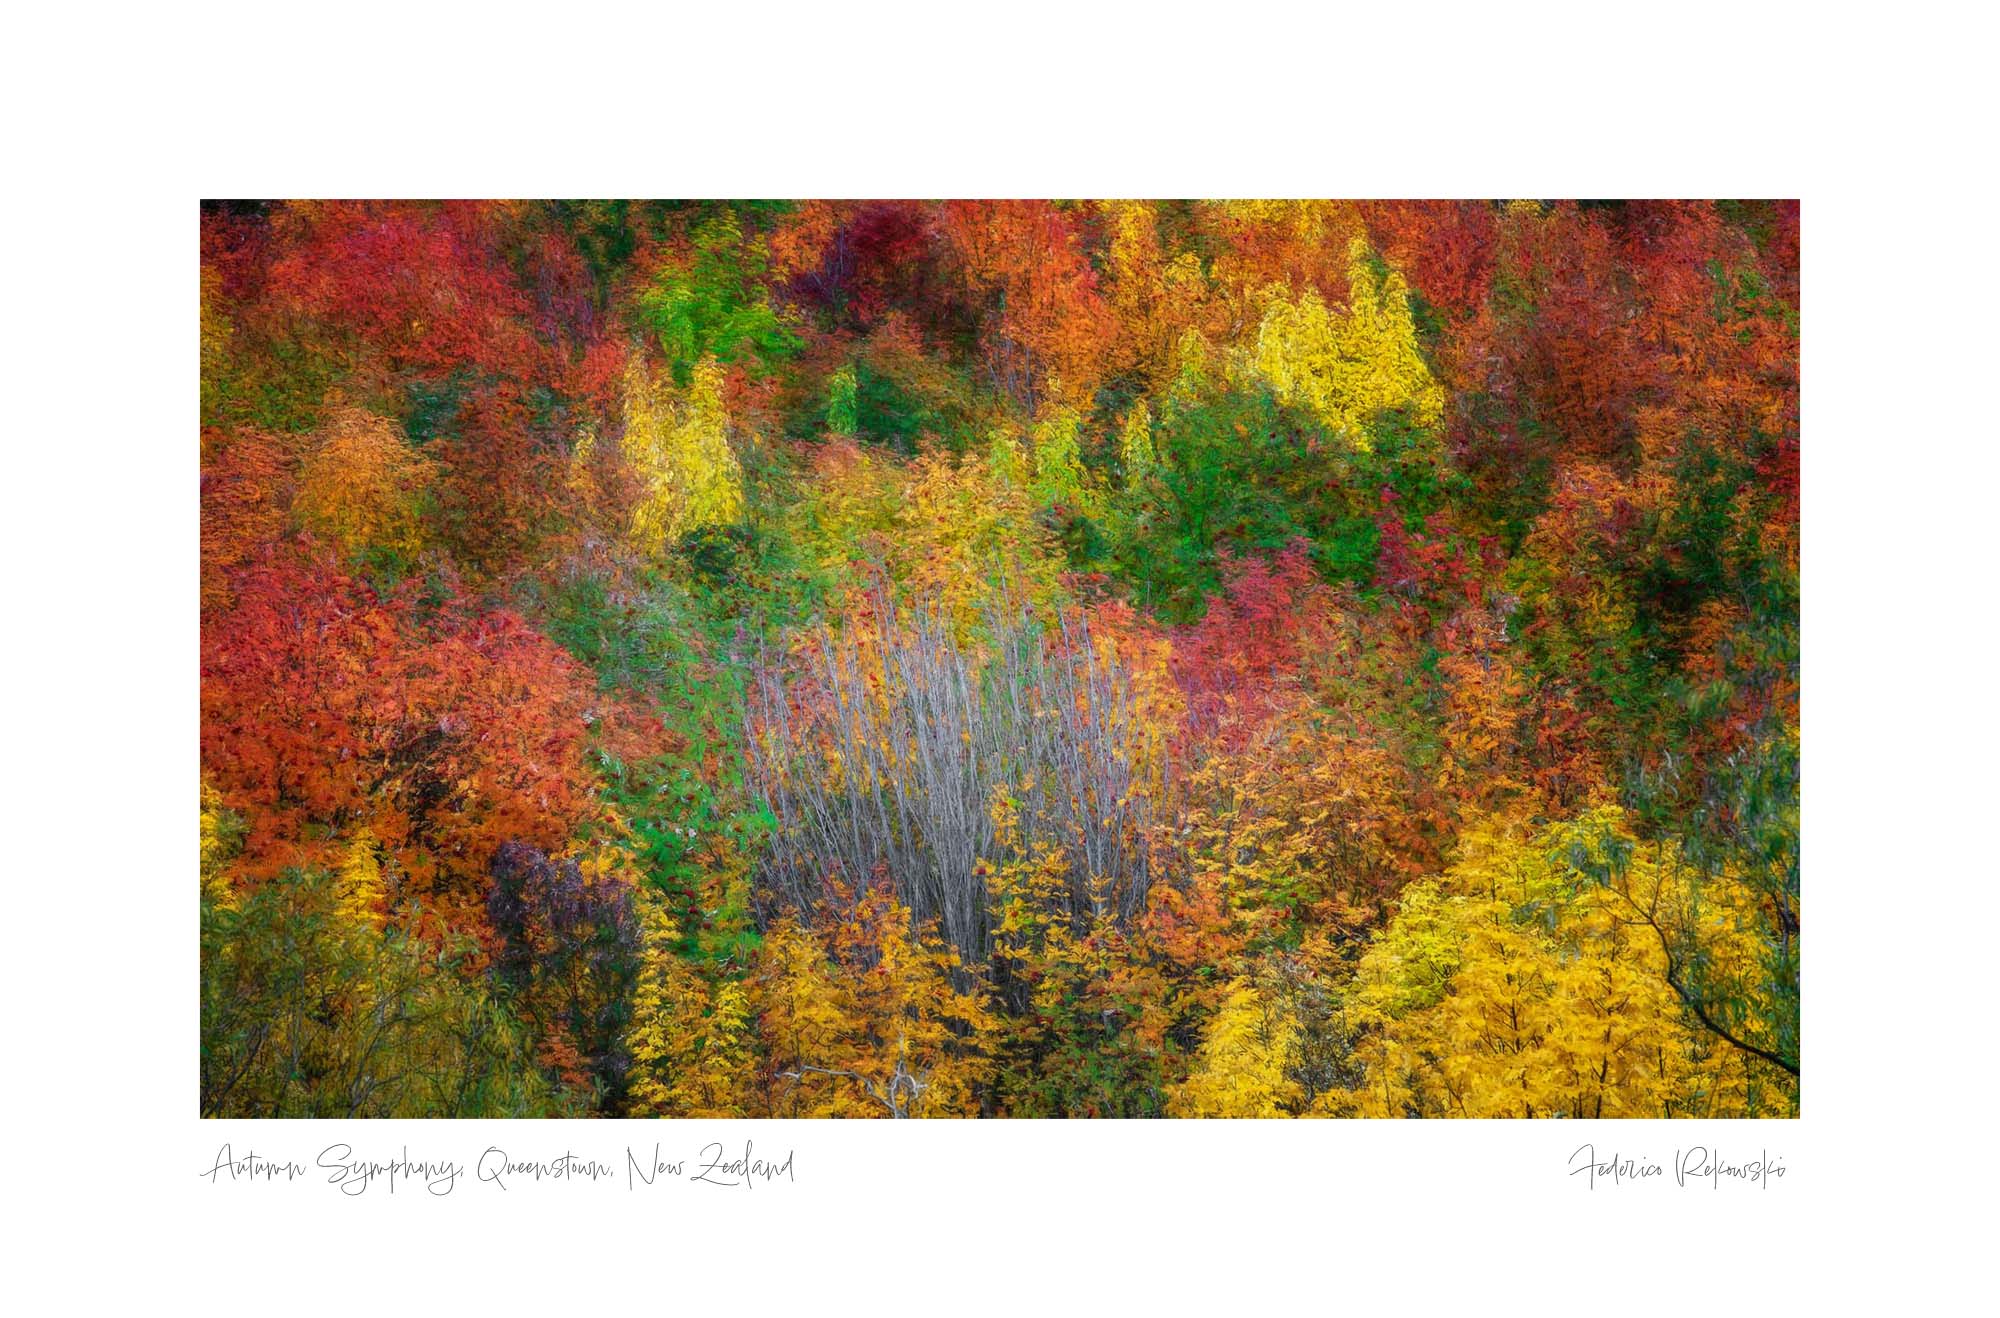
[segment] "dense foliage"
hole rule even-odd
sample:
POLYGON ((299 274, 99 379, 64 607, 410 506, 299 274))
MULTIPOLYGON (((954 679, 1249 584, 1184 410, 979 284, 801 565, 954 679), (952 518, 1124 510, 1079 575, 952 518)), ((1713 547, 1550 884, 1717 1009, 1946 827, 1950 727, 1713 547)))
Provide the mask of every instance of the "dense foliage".
POLYGON ((1800 1059, 1798 207, 1784 202, 217 203, 201 213, 201 1110, 207 1115, 1764 1116, 1798 1112, 1800 1059))

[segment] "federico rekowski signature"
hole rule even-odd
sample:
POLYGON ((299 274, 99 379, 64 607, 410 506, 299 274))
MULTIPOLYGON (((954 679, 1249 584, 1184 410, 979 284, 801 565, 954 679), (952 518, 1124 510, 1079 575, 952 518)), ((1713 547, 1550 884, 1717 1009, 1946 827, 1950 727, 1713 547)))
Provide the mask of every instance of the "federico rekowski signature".
POLYGON ((1680 1188, 1698 1187, 1719 1188, 1726 1184, 1754 1185, 1764 1190, 1787 1175, 1781 1158, 1773 1158, 1765 1148, 1754 1161, 1732 1161, 1716 1148, 1698 1145, 1684 1150, 1677 1149, 1666 1165, 1646 1154, 1628 1155, 1613 1151, 1601 1155, 1594 1144, 1579 1145, 1567 1162, 1570 1177, 1585 1176, 1588 1187, 1594 1191, 1601 1184, 1614 1187, 1648 1182, 1671 1183, 1680 1188))

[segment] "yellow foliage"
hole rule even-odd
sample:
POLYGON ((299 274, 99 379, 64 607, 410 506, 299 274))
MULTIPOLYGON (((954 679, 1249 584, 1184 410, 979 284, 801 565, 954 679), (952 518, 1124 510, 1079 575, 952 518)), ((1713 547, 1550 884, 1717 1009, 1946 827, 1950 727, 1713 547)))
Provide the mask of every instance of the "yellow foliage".
POLYGON ((767 931, 755 986, 758 1019, 779 1090, 771 1109, 776 1115, 810 1117, 973 1116, 979 1112, 978 1093, 992 1071, 991 1055, 1001 1024, 984 1001, 984 987, 949 946, 930 932, 911 932, 906 907, 878 892, 833 929, 831 945, 792 918, 779 921, 767 931))
POLYGON ((1162 405, 1162 419, 1170 423, 1178 416, 1197 404, 1208 386, 1212 371, 1212 352, 1208 339, 1198 330, 1190 327, 1179 338, 1174 349, 1173 370, 1162 405))
POLYGON ((1153 437, 1151 411, 1146 401, 1140 398, 1127 412, 1120 429, 1120 456, 1127 483, 1138 480, 1158 463, 1153 437))
POLYGON ((232 908, 238 903, 224 868, 233 851, 236 839, 230 826, 235 820, 225 810, 219 794, 204 777, 200 783, 199 854, 200 883, 203 894, 218 905, 232 908))
MULTIPOLYGON (((1367 1069, 1358 1110, 1372 1116, 1587 1117, 1753 1116, 1796 1109, 1796 1087, 1690 1022, 1667 978, 1667 960, 1657 937, 1634 912, 1688 902, 1690 875, 1669 845, 1636 842, 1615 807, 1601 807, 1576 821, 1536 830, 1514 820, 1489 820, 1466 831, 1462 859, 1440 879, 1407 889, 1398 917, 1372 941, 1346 997, 1350 1023, 1367 1035, 1356 1053, 1367 1069), (1593 883, 1573 866, 1571 856, 1602 863, 1608 846, 1629 849, 1619 890, 1593 883)), ((1717 914, 1707 953, 1726 962, 1755 957, 1753 895, 1726 875, 1709 879, 1702 898, 1717 914)))
MULTIPOLYGON (((1010 479, 976 456, 957 461, 943 452, 926 452, 906 465, 848 444, 828 444, 819 455, 800 539, 808 554, 831 575, 844 579, 857 597, 872 589, 873 581, 849 570, 856 560, 879 565, 898 592, 941 607, 960 628, 971 625, 989 600, 1020 595, 1038 606, 1050 604, 1061 595, 1062 554, 1051 536, 1035 517, 1035 505, 1018 470, 1010 479)), ((996 453, 1019 461, 1021 452, 1011 439, 996 440, 996 453)))
POLYGON ((1299 1085, 1288 1073, 1288 1064, 1298 1048, 1296 1021, 1256 986, 1240 978, 1232 982, 1204 1040, 1196 1069, 1168 1095, 1168 1113, 1178 1117, 1266 1118, 1283 1116, 1295 1109, 1303 1094, 1299 1085))
POLYGON ((739 521, 744 509, 740 464, 730 444, 723 369, 712 357, 695 364, 690 384, 684 393, 653 377, 640 356, 634 353, 624 375, 624 434, 620 446, 643 491, 632 515, 631 539, 640 551, 656 556, 689 531, 739 521))
POLYGON ((917 597, 939 601, 957 623, 969 623, 981 605, 1003 595, 1021 595, 1036 606, 1046 606, 1060 595, 1061 552, 1034 515, 1033 505, 1020 486, 994 480, 976 459, 955 464, 940 453, 920 458, 907 469, 891 532, 890 556, 917 597))
POLYGON ((1178 365, 1176 347, 1184 333, 1195 333, 1193 327, 1203 314, 1210 289, 1199 259, 1193 252, 1182 252, 1169 259, 1161 247, 1155 205, 1149 201, 1109 202, 1111 237, 1109 256, 1109 300, 1119 324, 1124 361, 1136 366, 1153 389, 1169 388, 1178 365))
MULTIPOLYGON (((760 1031, 772 1070, 781 1072, 809 1065, 836 1069, 849 1060, 860 1026, 849 1010, 822 942, 810 929, 788 917, 766 929, 754 982, 760 1031)), ((770 1109, 773 1115, 811 1117, 864 1117, 878 1115, 864 1095, 848 1085, 808 1083, 803 1075, 788 1081, 779 1079, 780 1096, 770 1109)))
POLYGON ((378 842, 373 832, 365 828, 353 835, 336 871, 337 908, 342 917, 380 929, 385 923, 387 892, 381 868, 378 842))
POLYGON ((744 1116, 750 1109, 754 1038, 747 995, 741 983, 724 977, 712 987, 675 949, 681 933, 662 899, 647 885, 637 889, 641 929, 641 968, 632 1003, 632 1021, 625 1039, 632 1058, 627 1111, 640 1116, 709 1117, 744 1116))
POLYGON ((975 870, 986 878, 994 968, 1024 981, 1031 980, 1051 962, 1061 961, 1072 952, 1070 863, 1064 848, 1043 844, 1025 855, 1018 803, 1004 792, 996 792, 990 811, 998 846, 1012 857, 996 866, 975 861, 975 870))
POLYGON ((1393 270, 1378 281, 1365 242, 1358 237, 1349 245, 1349 304, 1344 314, 1330 308, 1311 287, 1290 299, 1282 289, 1270 290, 1270 304, 1261 322, 1251 362, 1252 375, 1268 384, 1283 403, 1303 407, 1362 452, 1371 448, 1364 425, 1383 410, 1407 408, 1418 425, 1434 425, 1442 416, 1444 395, 1419 353, 1404 276, 1393 270))

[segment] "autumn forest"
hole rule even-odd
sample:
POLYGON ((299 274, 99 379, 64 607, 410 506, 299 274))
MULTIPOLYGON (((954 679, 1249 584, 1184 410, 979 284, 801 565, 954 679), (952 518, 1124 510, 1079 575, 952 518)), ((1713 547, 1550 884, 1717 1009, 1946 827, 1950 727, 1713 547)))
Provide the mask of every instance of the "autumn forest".
POLYGON ((1790 201, 205 202, 200 209, 200 1114, 227 1117, 1791 1117, 1800 1110, 1799 207, 1790 201))

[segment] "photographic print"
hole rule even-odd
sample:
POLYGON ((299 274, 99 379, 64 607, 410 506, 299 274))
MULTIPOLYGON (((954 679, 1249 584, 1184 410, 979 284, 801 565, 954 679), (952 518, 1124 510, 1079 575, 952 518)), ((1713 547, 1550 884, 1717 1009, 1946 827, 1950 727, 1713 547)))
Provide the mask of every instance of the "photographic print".
POLYGON ((200 1116, 216 1118, 1788 1118, 1801 1104, 1799 204, 1781 200, 204 201, 200 209, 200 1116))

